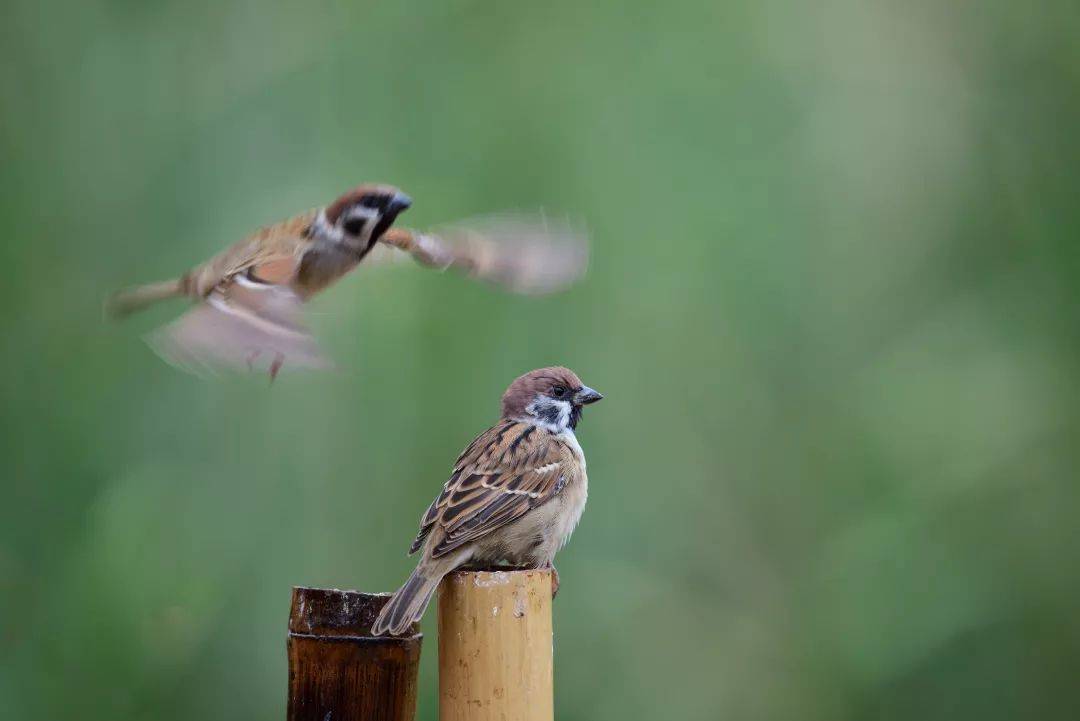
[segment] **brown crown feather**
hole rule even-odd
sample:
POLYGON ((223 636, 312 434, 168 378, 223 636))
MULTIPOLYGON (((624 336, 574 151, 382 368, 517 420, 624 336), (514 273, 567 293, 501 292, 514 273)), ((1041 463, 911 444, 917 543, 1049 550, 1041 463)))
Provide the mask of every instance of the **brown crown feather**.
POLYGON ((329 205, 325 211, 328 222, 336 224, 341 214, 348 208, 367 195, 374 194, 391 196, 400 192, 398 188, 387 184, 370 183, 360 185, 344 193, 329 205))
POLYGON ((525 409, 535 398, 538 393, 548 393, 554 385, 562 385, 572 390, 580 389, 583 385, 581 380, 574 372, 567 368, 559 366, 555 366, 533 370, 520 376, 512 382, 502 397, 502 417, 507 418, 522 417, 525 413, 525 409))

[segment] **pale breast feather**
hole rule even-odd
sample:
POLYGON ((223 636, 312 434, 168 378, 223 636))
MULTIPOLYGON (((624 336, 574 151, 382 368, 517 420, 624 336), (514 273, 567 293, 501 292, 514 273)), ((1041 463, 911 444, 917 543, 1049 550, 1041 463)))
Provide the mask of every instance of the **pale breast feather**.
POLYGON ((575 433, 572 429, 567 428, 557 435, 568 446, 583 469, 583 471, 586 465, 585 456, 575 433))

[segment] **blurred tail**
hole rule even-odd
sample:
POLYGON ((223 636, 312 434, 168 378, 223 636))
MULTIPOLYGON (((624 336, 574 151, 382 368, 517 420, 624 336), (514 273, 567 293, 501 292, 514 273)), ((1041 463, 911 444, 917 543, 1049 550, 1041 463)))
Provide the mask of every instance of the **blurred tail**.
POLYGON ((121 290, 111 295, 105 302, 105 311, 108 316, 115 319, 123 318, 150 305, 162 300, 184 295, 184 288, 181 278, 167 281, 152 283, 121 290))
POLYGON ((440 569, 425 568, 425 564, 421 562, 403 586, 397 591, 383 608, 372 627, 372 635, 377 636, 385 634, 400 635, 408 631, 411 624, 422 617, 445 572, 440 569))

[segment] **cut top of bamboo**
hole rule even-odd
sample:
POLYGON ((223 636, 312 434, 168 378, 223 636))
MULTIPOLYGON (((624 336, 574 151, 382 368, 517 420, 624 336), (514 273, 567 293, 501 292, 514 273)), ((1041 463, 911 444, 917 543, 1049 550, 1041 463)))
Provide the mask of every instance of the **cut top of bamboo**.
POLYGON ((422 638, 415 624, 408 635, 371 637, 371 627, 390 594, 369 594, 351 591, 297 587, 293 591, 287 646, 289 677, 287 721, 413 721, 416 707, 418 669, 422 638))
MULTIPOLYGON (((390 594, 374 594, 343 590, 302 587, 298 586, 293 591, 288 627, 291 634, 307 634, 326 637, 354 637, 365 638, 371 636, 371 628, 383 605, 389 601, 390 594)), ((409 633, 401 638, 410 638, 419 635, 419 624, 413 624, 409 633)))

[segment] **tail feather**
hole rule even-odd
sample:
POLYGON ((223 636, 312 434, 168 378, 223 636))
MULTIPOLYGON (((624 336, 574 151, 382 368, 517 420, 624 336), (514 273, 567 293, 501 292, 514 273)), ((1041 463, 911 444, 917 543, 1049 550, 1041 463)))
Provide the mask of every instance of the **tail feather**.
POLYGON ((182 279, 173 279, 124 289, 112 294, 105 302, 105 312, 109 317, 120 319, 162 300, 185 295, 182 279))
POLYGON ((400 635, 407 632, 412 623, 421 619, 444 573, 430 573, 427 569, 423 569, 422 564, 416 568, 403 586, 397 591, 383 608, 372 627, 372 635, 377 636, 385 634, 400 635))

